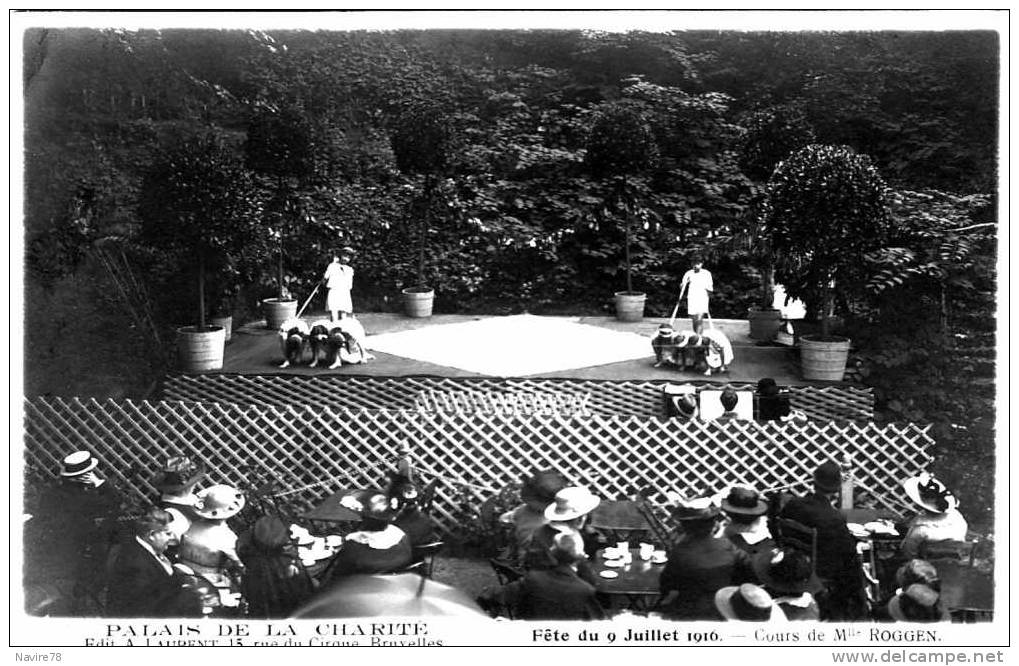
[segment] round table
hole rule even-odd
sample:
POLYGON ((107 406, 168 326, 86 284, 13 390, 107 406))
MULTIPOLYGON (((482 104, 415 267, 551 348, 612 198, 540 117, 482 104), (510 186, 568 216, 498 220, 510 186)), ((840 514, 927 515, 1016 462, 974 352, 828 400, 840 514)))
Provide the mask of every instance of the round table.
POLYGON ((638 549, 630 549, 632 561, 620 567, 610 567, 605 565, 604 550, 599 550, 592 562, 592 566, 598 578, 597 591, 612 598, 624 600, 622 607, 628 610, 646 612, 652 608, 660 595, 659 579, 665 563, 658 564, 640 559, 638 549), (602 571, 612 571, 620 574, 615 578, 604 578, 600 575, 602 571))

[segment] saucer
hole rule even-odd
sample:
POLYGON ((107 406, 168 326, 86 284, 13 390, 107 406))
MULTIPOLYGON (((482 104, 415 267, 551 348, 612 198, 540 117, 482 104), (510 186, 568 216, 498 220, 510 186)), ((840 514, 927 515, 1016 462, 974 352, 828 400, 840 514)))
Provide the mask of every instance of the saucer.
POLYGON ((607 570, 603 570, 598 574, 602 577, 608 579, 613 579, 618 577, 619 573, 615 571, 607 570))
POLYGON ((626 564, 626 562, 620 559, 618 560, 605 560, 604 565, 608 567, 617 568, 624 567, 626 564))
POLYGON ((652 564, 663 564, 667 562, 669 558, 665 557, 652 557, 650 561, 651 561, 652 564))

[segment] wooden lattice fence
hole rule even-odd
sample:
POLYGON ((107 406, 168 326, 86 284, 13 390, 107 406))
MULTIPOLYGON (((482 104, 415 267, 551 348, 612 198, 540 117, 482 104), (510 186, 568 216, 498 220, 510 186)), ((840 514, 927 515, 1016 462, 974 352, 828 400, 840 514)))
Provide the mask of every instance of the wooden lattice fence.
POLYGON ((170 455, 187 454, 212 470, 212 481, 248 487, 257 479, 275 478, 299 508, 310 508, 339 488, 375 486, 405 445, 410 445, 415 468, 423 479, 440 478, 434 505, 436 521, 447 531, 456 524, 460 501, 478 502, 539 468, 555 468, 606 498, 618 498, 647 487, 688 494, 721 492, 737 482, 763 490, 800 486, 822 460, 852 456, 856 480, 886 508, 902 508, 899 481, 924 469, 928 463, 929 427, 847 423, 763 424, 752 422, 707 423, 631 417, 472 414, 456 415, 407 411, 340 411, 294 406, 278 407, 186 402, 144 402, 42 398, 26 401, 25 458, 29 475, 53 474, 64 454, 86 448, 103 460, 105 472, 138 499, 155 495, 147 480, 159 461, 170 455))
MULTIPOLYGON (((661 389, 669 381, 611 380, 590 380, 555 378, 455 378, 424 376, 402 377, 366 377, 335 375, 306 376, 290 375, 244 375, 211 374, 169 377, 164 384, 162 398, 170 400, 188 400, 274 406, 310 404, 337 409, 414 409, 420 406, 422 397, 442 392, 451 393, 527 394, 531 393, 585 396, 585 408, 598 415, 664 416, 661 389)), ((851 386, 806 386, 789 386, 791 406, 816 421, 871 421, 874 415, 874 397, 871 389, 851 386)), ((677 379, 672 382, 717 387, 717 383, 677 379)), ((753 390, 753 384, 733 383, 735 390, 753 390)))

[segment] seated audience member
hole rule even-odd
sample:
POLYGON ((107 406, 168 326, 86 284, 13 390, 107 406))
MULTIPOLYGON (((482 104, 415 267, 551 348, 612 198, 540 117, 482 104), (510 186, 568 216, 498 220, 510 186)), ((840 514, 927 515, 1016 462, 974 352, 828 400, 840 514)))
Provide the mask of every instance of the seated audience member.
POLYGON ((513 548, 510 557, 522 566, 528 548, 535 532, 548 523, 544 510, 555 501, 556 493, 567 486, 567 481, 563 475, 553 470, 544 470, 536 473, 523 482, 520 492, 520 498, 523 503, 511 511, 504 513, 500 518, 500 522, 513 524, 514 536, 513 548))
POLYGON ((170 526, 179 542, 197 516, 195 509, 200 501, 193 491, 196 484, 206 475, 200 470, 185 456, 169 458, 163 467, 152 480, 152 484, 160 494, 156 505, 167 512, 174 518, 170 526))
POLYGON ((170 527, 172 518, 165 510, 154 508, 133 522, 134 537, 122 544, 113 565, 112 574, 107 597, 107 613, 114 617, 171 617, 178 616, 201 617, 201 599, 188 591, 186 578, 174 568, 165 553, 167 548, 176 538, 170 527))
POLYGON ((501 604, 515 609, 516 618, 527 620, 604 620, 605 614, 596 597, 595 586, 578 575, 577 564, 586 560, 582 542, 574 533, 562 532, 555 536, 549 555, 555 566, 529 570, 523 579, 509 584, 501 592, 501 604))
POLYGON ((742 487, 733 487, 726 498, 722 500, 722 509, 730 521, 725 527, 723 533, 735 546, 752 557, 759 552, 770 550, 775 544, 768 527, 766 515, 768 511, 768 503, 754 490, 742 487))
POLYGON ((720 398, 720 402, 724 411, 720 416, 715 419, 716 424, 734 420, 740 420, 741 417, 737 415, 735 410, 738 403, 739 397, 736 391, 731 387, 727 386, 722 392, 720 398))
POLYGON ((901 547, 903 556, 907 558, 917 558, 926 543, 947 540, 965 540, 968 527, 967 521, 958 510, 958 501, 945 485, 930 475, 925 473, 902 482, 907 495, 919 509, 918 513, 911 521, 901 547))
MULTIPOLYGON (((555 567, 556 563, 550 555, 556 536, 561 533, 572 534, 584 544, 584 551, 588 553, 597 551, 595 535, 584 529, 589 515, 600 503, 600 499, 583 486, 571 486, 563 489, 556 493, 554 501, 547 506, 544 514, 548 523, 535 531, 527 550, 524 561, 524 566, 529 569, 555 567)), ((597 579, 588 561, 584 559, 577 563, 579 575, 593 584, 597 579)))
POLYGON ((754 580, 749 557, 725 538, 715 538, 714 533, 720 513, 719 508, 706 498, 681 503, 674 511, 673 516, 681 525, 682 533, 668 554, 668 560, 660 576, 659 587, 664 596, 661 605, 664 616, 679 620, 718 620, 714 601, 716 592, 726 586, 754 580))
POLYGON ((321 578, 323 584, 327 586, 348 575, 357 574, 391 573, 406 568, 414 561, 410 541, 405 532, 392 524, 396 514, 394 503, 382 493, 374 493, 360 503, 361 520, 358 530, 347 535, 341 548, 328 564, 321 578))
POLYGON ((714 597, 714 604, 718 614, 727 621, 776 622, 783 622, 787 619, 782 610, 765 590, 754 584, 746 583, 738 586, 728 586, 717 591, 714 597))
POLYGON ((396 472, 391 472, 388 476, 389 483, 385 494, 391 501, 396 499, 396 515, 393 524, 405 532, 413 549, 432 542, 436 540, 435 526, 431 518, 425 513, 421 511, 418 504, 419 496, 417 485, 407 476, 396 472))
POLYGON ((297 560, 287 527, 277 516, 262 516, 257 520, 249 533, 242 536, 241 541, 244 545, 239 547, 239 553, 245 565, 241 586, 243 596, 247 603, 249 615, 262 618, 280 618, 289 616, 313 591, 312 580, 297 560))
POLYGON ((773 378, 762 378, 758 383, 757 388, 758 410, 758 420, 762 422, 779 421, 791 414, 791 408, 788 395, 783 394, 773 378))
POLYGON ((766 550, 759 553, 753 558, 753 567, 761 586, 772 595, 774 601, 781 609, 788 620, 801 621, 817 621, 820 617, 819 608, 813 595, 821 591, 822 583, 813 572, 809 556, 795 549, 787 548, 780 550, 766 550))
POLYGON ((888 605, 888 613, 894 622, 926 623, 935 622, 951 622, 951 616, 941 601, 940 594, 928 586, 918 583, 914 583, 891 599, 888 605))
POLYGON ((245 504, 245 497, 239 490, 227 485, 214 485, 197 493, 198 503, 195 509, 196 518, 181 540, 179 551, 180 562, 221 589, 230 589, 233 585, 232 576, 244 568, 236 551, 238 537, 225 521, 240 512, 245 504))
MULTIPOLYGON (((926 586, 941 594, 941 583, 940 576, 936 568, 929 562, 919 559, 914 559, 906 562, 898 569, 895 575, 896 587, 895 596, 912 585, 918 583, 926 586)), ((893 620, 888 611, 888 605, 887 601, 882 605, 878 606, 874 611, 873 615, 875 620, 889 622, 893 620)))
POLYGON ((852 621, 865 618, 867 614, 867 605, 864 594, 862 569, 856 546, 856 541, 850 533, 845 519, 842 514, 834 505, 841 489, 841 469, 836 463, 829 461, 820 465, 815 471, 813 477, 813 493, 806 496, 790 499, 780 511, 779 518, 790 519, 817 530, 817 559, 815 566, 818 575, 827 588, 826 594, 819 601, 822 619, 832 621, 852 621))
POLYGON ((662 387, 663 397, 665 401, 665 411, 667 417, 688 421, 697 419, 699 415, 696 392, 691 385, 676 385, 668 384, 662 387))

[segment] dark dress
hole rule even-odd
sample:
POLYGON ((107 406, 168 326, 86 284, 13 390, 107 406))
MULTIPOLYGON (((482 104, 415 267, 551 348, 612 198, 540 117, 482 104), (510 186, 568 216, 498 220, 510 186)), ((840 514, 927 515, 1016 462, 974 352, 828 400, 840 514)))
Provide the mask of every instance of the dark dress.
POLYGON ((826 583, 827 592, 819 596, 818 601, 824 620, 849 621, 861 619, 866 616, 866 602, 864 597, 862 571, 855 540, 849 531, 844 516, 822 495, 812 494, 804 497, 791 499, 782 509, 780 517, 794 520, 817 530, 817 560, 815 565, 818 576, 826 583))
POLYGON ((124 541, 114 562, 112 571, 113 577, 108 591, 106 614, 113 617, 201 617, 201 606, 199 598, 184 588, 185 580, 179 573, 168 574, 155 556, 140 545, 134 537, 124 541))
POLYGON ((664 595, 674 592, 663 607, 663 614, 674 619, 689 620, 723 620, 715 608, 714 597, 716 591, 724 587, 752 580, 753 576, 749 558, 744 552, 736 548, 728 539, 709 536, 699 537, 684 535, 669 553, 668 560, 659 580, 660 591, 664 595))
POLYGON ((570 565, 561 565, 554 568, 533 570, 528 572, 523 579, 507 586, 505 593, 506 602, 515 608, 517 618, 527 620, 597 620, 605 618, 605 614, 596 597, 595 586, 581 579, 570 565))
MULTIPOLYGON (((398 541, 387 547, 380 548, 348 538, 340 550, 329 563, 321 578, 327 586, 346 576, 358 574, 392 573, 405 568, 413 562, 411 545, 407 535, 403 534, 398 541)), ((392 526, 390 529, 399 529, 392 526)))
POLYGON ((241 591, 246 602, 249 616, 265 618, 278 618, 287 617, 312 594, 313 588, 311 578, 289 550, 283 548, 271 550, 253 548, 242 553, 242 558, 245 568, 241 584, 241 591))
MULTIPOLYGON (((550 524, 546 524, 535 531, 527 547, 523 560, 525 569, 534 570, 556 568, 558 564, 550 551, 554 544, 555 536, 562 531, 550 524)), ((576 562, 577 572, 581 579, 593 585, 597 584, 598 578, 589 560, 584 559, 576 562)), ((581 533, 584 544, 585 553, 590 553, 589 548, 594 544, 592 536, 581 533)))

